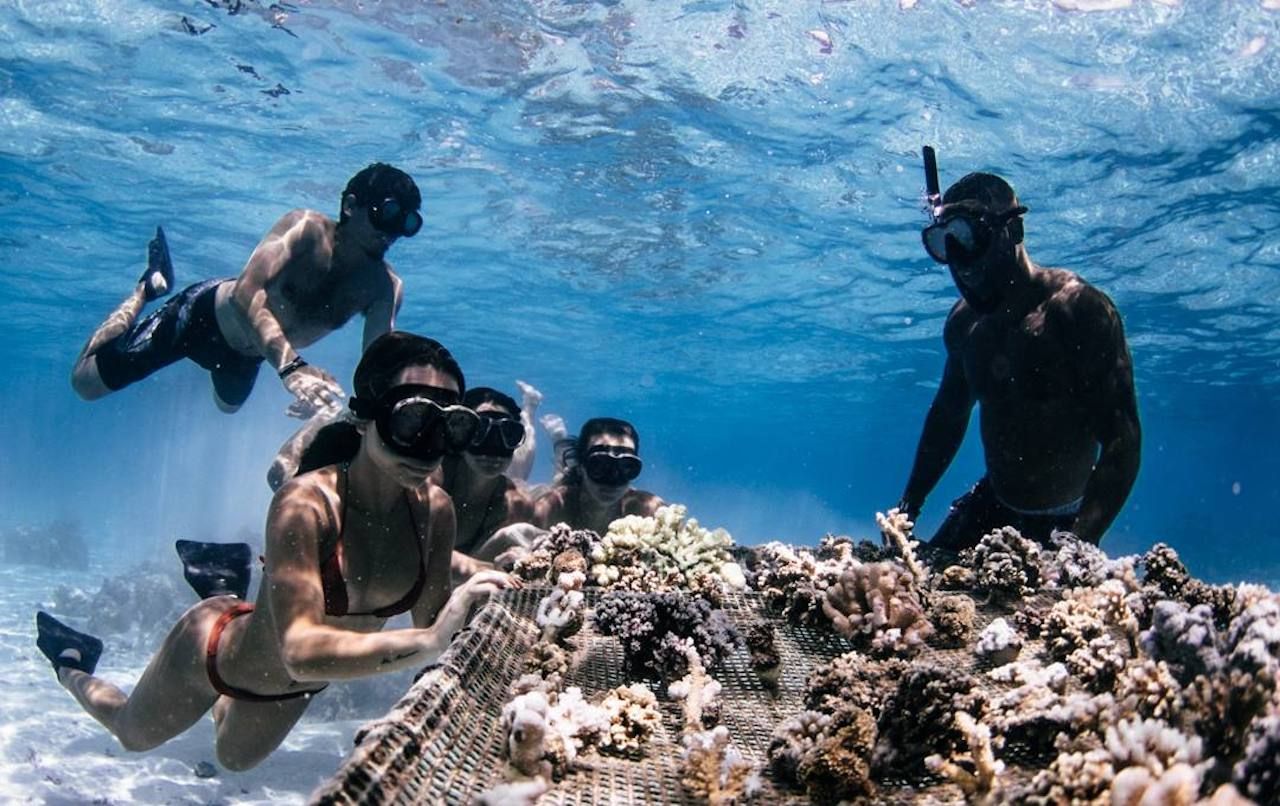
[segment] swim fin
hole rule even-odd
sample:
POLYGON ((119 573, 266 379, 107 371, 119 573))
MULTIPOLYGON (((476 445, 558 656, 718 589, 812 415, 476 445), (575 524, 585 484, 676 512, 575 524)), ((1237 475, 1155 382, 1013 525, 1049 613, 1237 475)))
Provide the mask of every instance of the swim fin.
POLYGON ((246 598, 250 581, 252 550, 248 543, 214 543, 186 540, 177 540, 175 546, 184 567, 184 577, 202 599, 225 595, 233 595, 242 599, 246 598))
POLYGON ((145 300, 149 302, 167 294, 174 287, 174 272, 166 239, 162 228, 157 226, 155 237, 148 243, 148 267, 138 281, 144 285, 145 300))
POLYGON ((37 646, 53 666, 55 672, 64 666, 82 671, 92 675, 103 650, 103 642, 96 637, 73 630, 44 611, 37 611, 36 617, 37 635, 37 646), (62 657, 62 653, 69 649, 78 650, 79 659, 62 657))

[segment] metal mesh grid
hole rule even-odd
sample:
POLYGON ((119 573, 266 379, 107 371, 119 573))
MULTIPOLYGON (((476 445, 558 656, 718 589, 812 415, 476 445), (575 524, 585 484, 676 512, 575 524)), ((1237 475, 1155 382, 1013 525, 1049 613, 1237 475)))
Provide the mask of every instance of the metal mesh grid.
MULTIPOLYGON (((440 803, 465 804, 504 781, 504 737, 498 723, 512 683, 522 672, 525 655, 539 635, 533 618, 538 602, 551 588, 531 587, 502 593, 479 612, 471 627, 384 718, 368 724, 356 738, 357 746, 330 781, 313 794, 312 802, 323 804, 440 803)), ((625 758, 587 753, 569 775, 554 784, 540 802, 569 804, 698 803, 680 785, 679 764, 682 715, 679 705, 664 698, 665 688, 658 680, 624 675, 622 649, 616 639, 596 634, 589 621, 575 639, 576 648, 564 686, 578 686, 589 700, 622 683, 645 682, 659 697, 664 723, 644 751, 625 758)), ((768 618, 776 627, 776 644, 783 663, 777 692, 770 692, 755 673, 745 650, 736 651, 712 675, 722 683, 722 721, 740 752, 761 769, 762 803, 805 803, 803 794, 775 786, 767 771, 767 749, 776 724, 804 708, 805 681, 814 667, 852 649, 851 643, 824 629, 792 625, 769 613, 759 593, 728 594, 721 606, 741 632, 752 622, 768 618)), ((909 780, 880 780, 877 803, 964 803, 960 789, 932 776, 909 780)), ((968 646, 954 649, 926 648, 913 660, 970 671, 988 696, 1008 688, 983 674, 987 669, 968 646)), ((1025 778, 1052 759, 1035 758, 1023 748, 1008 746, 999 755, 1010 764, 1002 778, 1006 783, 1025 778)), ((1008 611, 979 606, 975 627, 979 630, 1008 611)), ((1043 593, 1026 603, 1043 613, 1057 597, 1043 593)), ((1039 641, 1027 641, 1022 657, 1038 655, 1043 648, 1039 641)), ((593 605, 603 593, 588 589, 587 600, 593 605)))

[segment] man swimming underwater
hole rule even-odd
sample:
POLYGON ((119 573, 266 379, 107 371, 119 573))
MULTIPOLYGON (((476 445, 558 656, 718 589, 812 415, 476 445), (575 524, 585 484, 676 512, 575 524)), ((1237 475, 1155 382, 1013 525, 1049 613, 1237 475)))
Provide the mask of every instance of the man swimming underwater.
POLYGON ((186 356, 210 372, 216 405, 224 412, 238 411, 253 389, 261 362, 267 361, 295 400, 289 413, 305 418, 322 409, 337 409, 344 402, 341 387, 329 373, 308 364, 297 351, 340 328, 356 313, 364 315, 364 346, 392 329, 401 298, 401 282, 383 257, 395 239, 414 236, 422 225, 420 193, 411 176, 391 166, 377 162, 352 177, 342 195, 340 217, 336 223, 321 213, 297 208, 282 217, 256 247, 238 278, 207 280, 188 287, 146 318, 137 320, 145 304, 170 292, 175 279, 163 230, 149 244, 148 267, 124 302, 99 326, 84 347, 72 372, 72 386, 84 400, 94 400, 119 390, 186 356))
POLYGON ((1139 468, 1141 437, 1130 356, 1119 315, 1111 299, 1070 271, 1037 267, 1023 244, 1023 208, 1008 183, 993 174, 972 173, 959 180, 939 199, 931 148, 926 153, 934 221, 922 232, 925 249, 933 260, 947 265, 960 295, 944 326, 946 361, 940 385, 928 414, 900 507, 913 520, 960 448, 974 404, 978 403, 987 474, 955 503, 929 546, 955 551, 975 544, 986 532, 1009 524, 1028 537, 1046 542, 1054 528, 1074 532, 1080 539, 1097 544, 1126 501, 1139 468))

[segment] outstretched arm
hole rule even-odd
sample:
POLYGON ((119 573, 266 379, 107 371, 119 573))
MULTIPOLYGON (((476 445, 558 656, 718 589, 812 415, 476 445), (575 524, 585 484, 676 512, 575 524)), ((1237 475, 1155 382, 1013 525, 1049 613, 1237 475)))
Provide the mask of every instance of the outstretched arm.
POLYGON ((402 280, 388 268, 388 283, 386 287, 364 311, 364 324, 362 349, 366 349, 378 337, 394 329, 396 316, 402 303, 402 280))
POLYGON ((520 420, 525 430, 525 440, 515 451, 507 472, 508 477, 520 481, 527 481, 531 473, 536 455, 536 434, 533 418, 543 398, 542 393, 534 386, 518 379, 516 383, 522 394, 520 420))
MULTIPOLYGON (((329 520, 322 490, 311 479, 288 483, 274 498, 268 518, 266 563, 271 605, 284 663, 295 681, 322 681, 353 678, 407 668, 416 668, 435 660, 448 645, 473 601, 501 587, 500 579, 479 578, 454 606, 452 600, 429 626, 370 633, 357 632, 324 624, 324 602, 319 570, 319 536, 329 520)), ((437 555, 444 566, 447 592, 448 554, 437 555)))
POLYGON ((1097 370, 1088 374, 1085 384, 1085 398, 1100 448, 1099 456, 1085 488, 1081 509, 1072 529, 1080 539, 1097 544, 1120 511, 1134 484, 1140 464, 1141 430, 1137 407, 1131 359, 1118 312, 1103 292, 1090 288, 1081 297, 1076 312, 1076 330, 1083 335, 1079 349, 1097 370))
POLYGON ((325 220, 318 213, 296 210, 282 217, 258 245, 235 283, 232 299, 236 311, 246 325, 260 354, 280 377, 287 390, 303 404, 296 413, 306 417, 320 408, 341 406, 341 389, 335 379, 325 371, 303 364, 269 303, 267 287, 290 262, 316 250, 324 236, 325 220))
POLYGON ((927 497, 932 491, 957 453, 965 435, 974 403, 958 352, 948 340, 948 354, 940 385, 926 418, 911 472, 898 508, 915 521, 927 497))

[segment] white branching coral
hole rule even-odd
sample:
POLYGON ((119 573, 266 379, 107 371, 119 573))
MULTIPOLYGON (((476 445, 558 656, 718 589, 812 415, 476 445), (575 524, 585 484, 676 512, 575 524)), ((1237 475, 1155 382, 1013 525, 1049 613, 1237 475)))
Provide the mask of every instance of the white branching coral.
POLYGON ((608 533, 591 551, 591 574, 597 584, 603 587, 645 591, 656 591, 677 588, 712 591, 724 588, 737 589, 745 587, 746 581, 740 566, 732 560, 729 550, 734 541, 724 529, 709 531, 701 527, 695 518, 686 518, 687 509, 682 505, 668 505, 659 508, 653 516, 627 516, 611 522, 608 533))
POLYGON ((822 609, 836 631, 845 637, 881 656, 912 653, 918 650, 933 630, 926 618, 911 575, 901 564, 887 561, 849 567, 835 583, 825 591, 822 609))
POLYGON ((559 777, 571 768, 580 752, 597 744, 608 728, 608 716, 605 711, 586 702, 578 688, 571 687, 558 694, 533 691, 518 695, 504 706, 501 717, 501 727, 507 735, 507 756, 513 769, 524 776, 559 777))
POLYGON ((641 683, 617 687, 609 691, 600 704, 608 719, 608 724, 600 739, 600 747, 602 751, 625 754, 639 750, 648 742, 661 724, 661 717, 656 697, 648 687, 641 683))
POLYGON ((721 707, 719 696, 722 690, 722 685, 707 674, 698 653, 691 642, 686 640, 682 642, 688 665, 688 674, 668 686, 668 694, 672 699, 680 702, 685 716, 685 732, 699 731, 718 723, 721 707))
POLYGON ((587 577, 581 572, 567 572, 559 574, 555 589, 539 602, 535 616, 536 624, 543 629, 542 641, 563 641, 578 632, 584 624, 584 595, 581 589, 587 577))
POLYGON ((998 666, 1010 663, 1016 659, 1023 646, 1023 640, 1016 630, 1012 628, 1004 618, 996 618, 980 633, 975 648, 975 653, 986 662, 998 666))
POLYGON ((957 754, 947 758, 934 754, 925 758, 925 765, 929 770, 942 775, 959 786, 970 804, 988 804, 994 802, 999 789, 999 775, 1004 771, 1004 763, 995 759, 989 727, 977 721, 969 714, 962 711, 955 714, 955 725, 965 737, 969 752, 967 758, 957 754))
POLYGON ((1141 633, 1140 643, 1144 651, 1153 659, 1166 662, 1177 678, 1185 683, 1197 676, 1217 671, 1223 665, 1219 642, 1210 607, 1203 605, 1189 607, 1181 601, 1165 600, 1155 605, 1151 628, 1141 633))
POLYGON ((894 507, 887 514, 876 512, 876 520, 885 544, 893 549, 911 575, 918 591, 926 591, 929 573, 916 556, 915 549, 919 544, 913 537, 914 522, 905 513, 894 507))

